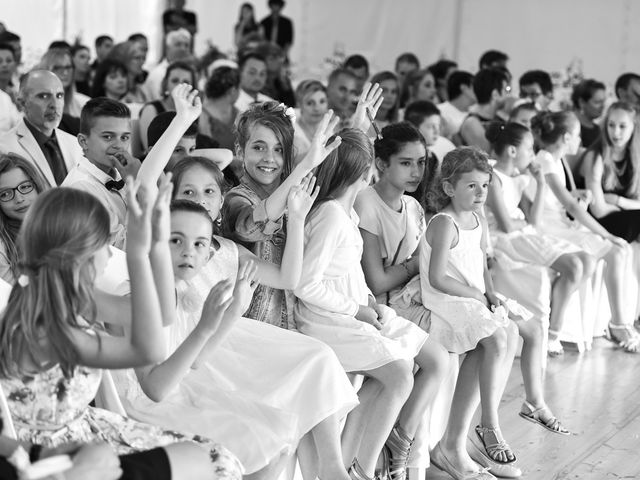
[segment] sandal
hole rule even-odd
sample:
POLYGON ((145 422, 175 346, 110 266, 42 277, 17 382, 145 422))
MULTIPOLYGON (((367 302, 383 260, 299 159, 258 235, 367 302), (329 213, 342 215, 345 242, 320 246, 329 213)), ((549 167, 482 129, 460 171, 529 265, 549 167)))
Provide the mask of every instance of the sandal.
POLYGON ((525 401, 522 406, 519 416, 526 420, 533 422, 554 433, 562 435, 570 435, 571 433, 565 428, 562 425, 556 417, 552 413, 548 406, 544 405, 543 407, 537 408, 530 403, 525 401), (546 421, 542 418, 547 417, 546 421))
POLYGON ((605 337, 622 348, 627 352, 632 353, 636 353, 640 352, 640 334, 630 325, 616 325, 609 322, 605 336, 605 337))
POLYGON ((553 357, 563 355, 564 351, 563 347, 559 339, 560 332, 552 330, 549 330, 549 337, 548 341, 547 348, 548 355, 553 357))
POLYGON ((457 469, 445 455, 440 446, 439 442, 430 453, 430 463, 441 471, 447 473, 455 480, 496 480, 496 477, 490 473, 488 468, 481 468, 478 466, 479 470, 474 472, 462 472, 457 469))
POLYGON ((500 464, 509 464, 516 461, 516 457, 515 455, 509 446, 504 440, 501 432, 499 428, 483 427, 479 425, 474 428, 477 436, 481 442, 489 458, 500 464), (495 438, 495 443, 489 443, 488 445, 484 438, 489 434, 495 438), (504 461, 500 460, 498 455, 502 453, 505 454, 508 460, 504 461))
POLYGON ((357 458, 354 458, 353 462, 351 466, 348 471, 348 474, 351 480, 375 480, 372 478, 368 477, 362 468, 359 464, 357 458))
POLYGON ((407 475, 406 471, 413 440, 397 424, 392 430, 388 439, 385 445, 389 452, 389 467, 388 471, 390 480, 406 480, 407 475))

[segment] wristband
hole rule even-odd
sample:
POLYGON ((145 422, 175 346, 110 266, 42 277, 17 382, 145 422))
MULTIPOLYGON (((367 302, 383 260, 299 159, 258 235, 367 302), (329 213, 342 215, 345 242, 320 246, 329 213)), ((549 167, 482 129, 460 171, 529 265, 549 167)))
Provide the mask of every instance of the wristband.
POLYGON ((42 452, 43 447, 41 445, 37 444, 32 444, 29 451, 29 459, 31 463, 34 463, 39 460, 40 457, 42 452))

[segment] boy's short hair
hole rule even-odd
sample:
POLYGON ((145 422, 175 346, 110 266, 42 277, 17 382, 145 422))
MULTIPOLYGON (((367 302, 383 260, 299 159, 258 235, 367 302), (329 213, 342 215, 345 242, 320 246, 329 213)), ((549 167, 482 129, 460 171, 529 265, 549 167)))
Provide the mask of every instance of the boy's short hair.
POLYGON ((519 82, 519 86, 521 90, 525 86, 537 84, 540 88, 544 96, 553 91, 553 86, 552 81, 550 75, 546 71, 540 70, 531 70, 526 72, 520 77, 519 82))
POLYGON ((462 84, 472 88, 473 85, 474 75, 466 71, 458 70, 451 74, 447 81, 447 93, 450 100, 454 99, 462 94, 462 84))
POLYGON ((243 52, 238 61, 238 71, 241 73, 245 65, 250 59, 254 59, 263 62, 266 66, 266 59, 263 55, 252 49, 243 52))
POLYGON ((86 103, 81 112, 80 121, 80 134, 89 135, 92 129, 95 124, 95 120, 100 117, 111 117, 127 119, 131 119, 131 113, 128 107, 122 102, 104 97, 98 97, 90 100, 86 103))
POLYGON ((478 104, 486 104, 490 102, 494 90, 501 92, 504 87, 504 84, 508 84, 508 76, 503 70, 496 68, 488 68, 480 71, 475 75, 473 83, 473 89, 477 99, 478 104))
POLYGON ((144 40, 148 40, 147 36, 144 34, 139 32, 131 34, 128 38, 127 41, 135 42, 144 40))
POLYGON ((411 103, 406 107, 405 112, 404 119, 417 128, 419 128, 426 118, 436 115, 440 116, 441 112, 436 105, 429 101, 423 100, 419 100, 411 103))
POLYGON ((8 43, 4 42, 0 42, 0 51, 10 51, 13 57, 13 58, 15 62, 15 51, 13 47, 8 43))
MULTIPOLYGON (((176 112, 172 111, 168 111, 158 114, 151 122, 147 130, 147 139, 149 147, 155 145, 168 128, 170 124, 176 116, 176 112)), ((192 123, 183 135, 183 137, 195 137, 198 132, 198 126, 197 122, 192 123)))
POLYGON ((343 65, 343 68, 347 68, 358 69, 365 68, 367 73, 369 73, 369 64, 366 58, 359 54, 353 54, 346 59, 343 65))
POLYGON ((113 38, 111 36, 105 35, 100 35, 95 39, 95 43, 94 44, 96 48, 101 47, 105 42, 109 41, 113 42, 113 38))
POLYGON ((496 50, 488 50, 482 54, 479 60, 479 69, 490 68, 494 63, 499 62, 506 62, 510 59, 506 53, 496 50))

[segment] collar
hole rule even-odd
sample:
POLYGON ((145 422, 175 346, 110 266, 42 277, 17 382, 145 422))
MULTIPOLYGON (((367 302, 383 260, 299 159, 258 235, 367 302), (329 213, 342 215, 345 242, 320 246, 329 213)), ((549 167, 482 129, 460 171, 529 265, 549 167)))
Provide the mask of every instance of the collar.
POLYGON ((256 182, 248 175, 246 171, 244 171, 240 179, 240 183, 248 188, 258 195, 261 200, 264 200, 270 196, 270 193, 266 191, 264 187, 256 182))
POLYGON ((78 168, 79 168, 104 185, 108 181, 114 180, 118 181, 122 179, 122 178, 117 170, 115 170, 115 176, 112 176, 106 173, 95 165, 88 159, 85 157, 79 158, 78 168))

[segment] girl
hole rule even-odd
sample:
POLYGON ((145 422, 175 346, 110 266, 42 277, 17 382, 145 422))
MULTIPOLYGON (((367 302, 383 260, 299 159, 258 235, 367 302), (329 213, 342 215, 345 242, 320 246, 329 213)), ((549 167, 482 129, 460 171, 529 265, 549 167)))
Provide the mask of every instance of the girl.
POLYGON ((143 66, 146 60, 146 52, 143 45, 139 42, 131 41, 127 41, 116 44, 110 52, 108 58, 120 61, 126 66, 128 74, 128 97, 130 103, 144 104, 147 99, 141 87, 142 80, 145 75, 143 66))
POLYGON ((47 188, 45 181, 32 163, 15 154, 10 153, 0 155, 0 278, 13 285, 19 274, 18 261, 17 238, 23 220, 29 207, 35 200, 37 196, 47 188))
MULTIPOLYGON (((171 246, 174 272, 178 288, 177 320, 168 330, 169 350, 175 352, 163 363, 137 370, 138 382, 129 376, 125 405, 129 414, 137 418, 171 427, 180 427, 226 439, 232 450, 238 454, 249 473, 259 472, 260 477, 276 476, 282 465, 282 455, 293 451, 303 435, 309 432, 307 443, 318 457, 320 478, 347 478, 339 448, 338 421, 357 401, 353 390, 335 357, 326 346, 293 332, 239 317, 250 300, 253 289, 248 286, 254 276, 262 282, 279 287, 279 268, 258 259, 245 249, 224 238, 212 236, 222 200, 223 176, 214 164, 202 158, 188 157, 175 166, 176 199, 172 208, 171 246), (220 324, 211 324, 207 311, 212 308, 210 299, 203 301, 210 289, 231 288, 237 276, 234 299, 220 324), (195 362, 197 370, 189 369, 195 362)), ((306 180, 303 188, 293 188, 288 198, 289 216, 289 237, 282 264, 283 274, 296 282, 300 272, 303 222, 312 200, 313 181, 306 180)))
POLYGON ((370 81, 371 84, 379 84, 382 90, 382 95, 384 99, 379 109, 375 118, 376 123, 380 129, 390 124, 398 121, 399 97, 399 83, 396 75, 389 71, 383 71, 373 76, 370 81))
MULTIPOLYGON (((237 123, 238 136, 236 150, 238 158, 244 162, 244 173, 240 185, 230 190, 226 196, 222 214, 224 235, 244 245, 260 258, 272 263, 280 264, 286 237, 286 230, 283 221, 288 193, 291 187, 296 184, 323 160, 325 155, 339 145, 339 137, 325 148, 324 144, 339 120, 330 120, 330 113, 325 116, 317 131, 308 155, 294 168, 292 151, 293 139, 293 125, 285 107, 274 102, 265 102, 251 108, 240 116, 237 123)), ((294 299, 290 291, 279 290, 260 285, 256 290, 247 317, 295 330, 292 315, 294 299)))
POLYGON ((311 142, 328 109, 326 87, 320 82, 316 80, 304 80, 298 86, 295 93, 296 97, 296 101, 301 113, 294 124, 294 137, 293 141, 294 151, 294 164, 297 165, 306 155, 311 145, 311 142))
POLYGON ((352 478, 361 480, 373 477, 376 460, 385 443, 390 451, 390 466, 392 479, 405 479, 409 451, 425 409, 429 407, 443 378, 447 360, 444 350, 427 337, 426 333, 405 319, 396 316, 390 308, 377 304, 366 283, 360 262, 362 255, 362 239, 357 229, 358 219, 353 209, 356 195, 369 184, 372 174, 373 147, 365 134, 355 128, 340 131, 341 144, 318 169, 319 194, 305 228, 304 257, 301 282, 295 290, 298 301, 295 308, 296 325, 301 332, 323 341, 333 348, 347 373, 362 373, 368 379, 360 391, 360 398, 367 401, 348 417, 343 436, 343 453, 347 460, 353 459, 350 471, 352 478), (413 376, 414 361, 421 369, 413 376))
POLYGON ((604 119, 602 136, 585 153, 582 167, 584 171, 586 186, 594 196, 589 208, 590 212, 607 231, 630 242, 638 241, 640 234, 640 133, 638 133, 637 112, 633 106, 624 102, 616 102, 609 107, 604 119))
POLYGON ((410 74, 407 80, 407 85, 409 93, 409 97, 406 103, 408 104, 414 101, 421 100, 426 100, 434 103, 438 103, 435 77, 431 71, 427 68, 421 70, 415 71, 410 74))
MULTIPOLYGON (((540 166, 549 187, 544 197, 543 215, 546 220, 540 226, 542 231, 569 241, 597 259, 603 258, 606 265, 604 278, 611 310, 611 319, 609 326, 611 338, 628 352, 640 352, 640 336, 633 327, 631 315, 625 310, 624 285, 624 274, 628 260, 629 248, 625 240, 609 232, 585 210, 579 201, 580 192, 575 189, 572 175, 564 160, 564 156, 575 154, 580 146, 580 123, 572 112, 547 112, 538 115, 532 119, 532 129, 542 147, 536 157, 536 161, 540 166)), ((536 187, 531 185, 529 191, 536 187)))
MULTIPOLYGON (((161 309, 152 273, 157 261, 150 261, 164 236, 162 219, 166 217, 170 192, 168 182, 162 183, 155 208, 151 197, 128 179, 129 206, 127 262, 131 283, 131 307, 128 338, 107 336, 100 327, 100 323, 123 324, 122 316, 113 313, 113 299, 105 295, 94 295, 94 279, 104 270, 109 258, 109 216, 102 204, 90 194, 73 189, 59 188, 43 193, 34 203, 25 220, 19 237, 22 273, 12 291, 0 325, 0 377, 18 427, 18 438, 51 447, 71 441, 107 440, 122 453, 186 438, 180 435, 137 423, 113 413, 88 407, 100 384, 100 368, 127 368, 161 360, 164 355, 161 309), (152 235, 151 209, 155 210, 152 235)), ((166 447, 158 452, 158 461, 187 477, 241 478, 241 466, 235 458, 219 446, 209 443, 210 454, 187 444, 166 447)))
POLYGON ((175 111, 175 105, 170 93, 177 85, 184 83, 196 88, 197 83, 195 70, 186 62, 174 62, 167 67, 166 73, 162 81, 161 88, 163 95, 161 99, 145 104, 140 111, 139 128, 139 135, 144 151, 148 150, 147 132, 150 123, 157 115, 166 111, 175 111))
MULTIPOLYGON (((542 174, 533 161, 533 137, 529 129, 519 124, 495 122, 489 125, 486 136, 492 147, 496 161, 493 171, 494 175, 489 189, 487 203, 488 208, 487 218, 496 258, 505 258, 505 263, 515 261, 519 265, 536 265, 552 269, 558 277, 554 280, 551 295, 551 310, 548 349, 550 354, 562 353, 562 346, 557 337, 563 321, 568 301, 572 294, 593 270, 594 260, 584 252, 579 251, 576 247, 560 239, 538 233, 535 228, 539 224, 546 185, 542 174), (536 197, 531 203, 522 195, 531 177, 521 173, 528 169, 535 175, 537 183, 536 197)), ((545 404, 542 389, 542 368, 540 351, 542 347, 542 321, 517 322, 520 334, 524 341, 521 359, 521 367, 524 380, 526 398, 521 416, 536 421, 555 433, 568 434, 567 430, 563 428, 545 404)), ((535 297, 529 290, 524 296, 535 297)), ((542 305, 540 310, 547 311, 547 305, 542 305)), ((543 302, 548 304, 548 297, 543 302)))
POLYGON ((417 130, 408 122, 386 126, 382 131, 382 138, 376 140, 374 146, 376 158, 375 163, 379 176, 378 182, 359 193, 353 205, 359 219, 359 227, 363 242, 362 267, 367 284, 376 298, 377 303, 389 305, 389 299, 419 273, 419 241, 426 227, 424 212, 417 199, 404 194, 417 190, 424 177, 427 151, 424 139, 417 130))
POLYGON ((462 476, 461 472, 477 472, 478 467, 468 455, 465 444, 466 436, 475 407, 476 385, 480 386, 481 420, 471 437, 471 448, 493 460, 497 475, 501 466, 514 462, 516 457, 504 440, 499 425, 498 406, 512 364, 517 337, 517 329, 507 314, 525 316, 520 306, 510 301, 507 310, 504 299, 495 293, 486 262, 486 225, 480 214, 487 194, 491 173, 487 155, 476 148, 461 147, 447 154, 443 161, 440 174, 433 182, 434 187, 429 191, 427 198, 433 209, 440 212, 430 219, 420 246, 420 278, 423 304, 432 311, 430 334, 450 352, 466 355, 460 368, 448 424, 443 438, 431 453, 432 463, 457 478, 462 476))

